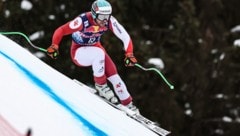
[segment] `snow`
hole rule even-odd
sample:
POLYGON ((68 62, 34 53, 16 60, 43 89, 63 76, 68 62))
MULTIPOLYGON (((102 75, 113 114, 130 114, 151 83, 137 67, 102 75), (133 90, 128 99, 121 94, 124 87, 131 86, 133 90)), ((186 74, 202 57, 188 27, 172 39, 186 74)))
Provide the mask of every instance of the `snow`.
POLYGON ((238 25, 234 27, 230 30, 232 33, 240 32, 240 25, 238 25))
MULTIPOLYGON (((232 33, 236 33, 240 32, 240 25, 237 25, 230 30, 232 33)), ((236 47, 240 47, 240 39, 236 39, 235 41, 234 39, 233 45, 236 47)))
POLYGON ((219 60, 223 60, 225 57, 225 53, 222 53, 219 58, 219 60))
POLYGON ((216 98, 221 99, 225 98, 224 97, 224 95, 222 94, 218 94, 217 93, 216 98))
POLYGON ((238 39, 234 41, 234 46, 239 47, 240 47, 240 39, 238 39))
POLYGON ((42 52, 39 51, 39 52, 34 53, 35 56, 39 58, 47 57, 46 56, 46 54, 42 52))
POLYGON ((189 116, 193 115, 192 114, 192 110, 190 109, 189 109, 185 111, 185 114, 189 116))
POLYGON ((55 18, 55 15, 50 15, 48 16, 49 20, 55 20, 56 16, 55 18))
MULTIPOLYGON (((88 91, 89 87, 79 85, 71 79, 62 74, 46 64, 28 51, 4 36, 0 35, 0 68, 1 66, 0 75, 0 116, 4 118, 13 128, 21 134, 26 134, 26 131, 30 128, 34 136, 78 136, 111 135, 118 136, 141 135, 154 136, 157 135, 137 122, 128 117, 122 112, 115 109, 101 100, 96 96, 88 91)), ((0 129, 2 124, 0 119, 0 129)))
POLYGON ((221 119, 225 122, 229 122, 228 123, 232 122, 232 118, 227 116, 225 116, 221 119))
POLYGON ((240 123, 240 118, 238 118, 240 117, 236 118, 236 122, 239 123, 240 123))
POLYGON ((27 0, 22 0, 21 5, 21 9, 26 10, 27 10, 27 11, 32 9, 33 6, 31 2, 27 0))
POLYGON ((44 31, 39 31, 35 32, 29 36, 29 39, 32 41, 42 38, 44 35, 44 31))
POLYGON ((148 61, 149 64, 153 64, 154 65, 158 68, 163 69, 164 68, 164 64, 162 60, 163 59, 157 58, 150 58, 148 61))
POLYGON ((5 10, 4 13, 4 15, 7 19, 9 17, 11 13, 10 12, 9 10, 5 10))
POLYGON ((190 103, 185 103, 184 107, 186 108, 185 113, 186 115, 191 116, 192 116, 193 113, 192 112, 190 105, 190 103))

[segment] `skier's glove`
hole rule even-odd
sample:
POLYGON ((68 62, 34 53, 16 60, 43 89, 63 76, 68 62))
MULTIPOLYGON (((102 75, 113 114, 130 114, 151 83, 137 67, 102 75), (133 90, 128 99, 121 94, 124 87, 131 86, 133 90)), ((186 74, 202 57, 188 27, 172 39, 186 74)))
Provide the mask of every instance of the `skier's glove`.
POLYGON ((129 67, 127 66, 133 66, 137 63, 137 59, 134 57, 133 53, 126 53, 125 56, 124 63, 125 61, 125 66, 129 67))
POLYGON ((47 48, 47 56, 48 54, 51 58, 56 59, 57 59, 57 58, 59 54, 58 47, 59 46, 54 44, 52 45, 51 46, 47 48))

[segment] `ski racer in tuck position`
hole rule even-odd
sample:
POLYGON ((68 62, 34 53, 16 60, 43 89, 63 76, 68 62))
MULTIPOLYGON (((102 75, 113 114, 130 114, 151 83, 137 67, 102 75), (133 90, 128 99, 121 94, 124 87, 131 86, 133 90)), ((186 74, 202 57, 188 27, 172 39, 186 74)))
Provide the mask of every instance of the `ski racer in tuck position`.
POLYGON ((71 56, 72 60, 77 66, 84 67, 92 66, 93 73, 95 85, 95 87, 99 94, 101 96, 113 103, 117 103, 118 99, 116 98, 115 93, 117 95, 121 103, 130 109, 134 111, 139 113, 138 108, 133 104, 131 95, 129 93, 125 84, 119 75, 117 71, 116 67, 114 63, 102 45, 100 41, 101 36, 108 30, 111 30, 123 43, 124 48, 125 52, 125 57, 124 61, 126 66, 134 66, 137 62, 137 61, 133 54, 133 44, 131 39, 129 35, 125 29, 112 15, 112 8, 109 2, 105 0, 97 0, 92 3, 91 11, 86 12, 81 14, 74 19, 59 27, 55 31, 52 37, 52 44, 47 48, 47 52, 50 57, 56 59, 59 54, 58 49, 63 36, 71 34, 72 38, 71 51, 71 56), (110 88, 107 83, 107 79, 112 84, 115 94, 110 88))

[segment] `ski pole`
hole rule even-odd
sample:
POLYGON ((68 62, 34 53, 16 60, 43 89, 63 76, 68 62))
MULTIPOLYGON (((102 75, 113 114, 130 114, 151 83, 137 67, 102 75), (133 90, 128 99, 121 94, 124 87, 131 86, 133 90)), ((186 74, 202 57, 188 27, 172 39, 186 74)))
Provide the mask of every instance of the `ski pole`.
MULTIPOLYGON (((47 51, 46 49, 39 47, 33 44, 29 38, 24 34, 20 32, 0 32, 0 34, 5 35, 20 35, 24 37, 32 47, 36 49, 46 53, 47 51)), ((145 71, 154 71, 158 73, 165 82, 170 88, 170 89, 174 89, 174 86, 170 84, 160 71, 155 68, 146 68, 140 65, 140 64, 136 64, 134 65, 145 71)))
POLYGON ((32 47, 43 52, 47 52, 47 50, 45 49, 34 45, 26 35, 20 32, 0 32, 0 34, 7 35, 20 35, 24 37, 32 47))
POLYGON ((173 90, 174 88, 174 86, 167 81, 167 80, 160 71, 155 68, 146 68, 137 63, 137 64, 134 65, 141 69, 145 71, 154 71, 158 73, 165 82, 170 88, 171 89, 173 90))

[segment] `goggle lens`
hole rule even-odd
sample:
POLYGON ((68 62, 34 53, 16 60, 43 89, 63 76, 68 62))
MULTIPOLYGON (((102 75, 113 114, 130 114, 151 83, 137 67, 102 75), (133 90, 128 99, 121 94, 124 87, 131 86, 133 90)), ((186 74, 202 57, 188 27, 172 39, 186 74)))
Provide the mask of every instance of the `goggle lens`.
POLYGON ((97 17, 97 19, 101 21, 108 20, 109 20, 110 16, 109 14, 104 15, 106 14, 98 14, 97 17))

